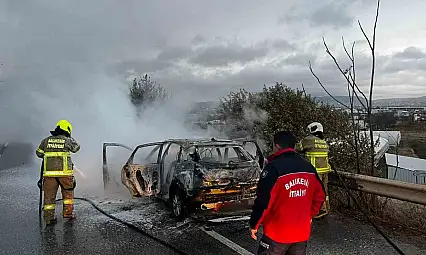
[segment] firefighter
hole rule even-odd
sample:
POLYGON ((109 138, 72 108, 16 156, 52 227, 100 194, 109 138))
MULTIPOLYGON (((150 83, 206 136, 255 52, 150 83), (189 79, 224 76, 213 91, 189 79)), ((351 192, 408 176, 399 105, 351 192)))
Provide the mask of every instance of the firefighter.
POLYGON ((73 164, 71 160, 70 153, 77 153, 80 149, 80 145, 71 137, 72 125, 66 120, 60 120, 57 124, 55 130, 50 132, 52 135, 42 140, 36 151, 38 157, 43 159, 42 164, 43 187, 44 195, 43 203, 44 219, 47 225, 52 224, 56 222, 55 213, 55 203, 56 195, 60 185, 61 189, 63 203, 63 218, 74 219, 75 215, 73 214, 74 194, 74 189, 76 185, 74 177, 73 164))
POLYGON ((329 203, 328 184, 328 174, 331 169, 328 158, 329 148, 327 143, 324 138, 323 131, 323 127, 321 123, 317 122, 313 122, 307 126, 307 131, 311 134, 299 142, 296 148, 297 152, 304 154, 308 161, 316 168, 317 172, 321 179, 325 188, 326 194, 326 201, 322 206, 320 212, 314 218, 319 218, 324 216, 328 214, 330 209, 329 203))

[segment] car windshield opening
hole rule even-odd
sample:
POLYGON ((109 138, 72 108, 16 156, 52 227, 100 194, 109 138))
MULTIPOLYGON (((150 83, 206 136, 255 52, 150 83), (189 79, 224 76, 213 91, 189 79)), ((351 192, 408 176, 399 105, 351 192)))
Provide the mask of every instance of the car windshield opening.
POLYGON ((247 162, 251 160, 245 152, 243 148, 239 146, 234 145, 230 146, 199 146, 198 151, 200 158, 200 162, 211 163, 219 163, 223 164, 247 162))

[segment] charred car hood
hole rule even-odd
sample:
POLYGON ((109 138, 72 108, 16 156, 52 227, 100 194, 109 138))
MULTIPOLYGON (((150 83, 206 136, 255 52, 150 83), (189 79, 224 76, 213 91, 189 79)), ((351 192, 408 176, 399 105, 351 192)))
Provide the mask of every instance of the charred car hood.
POLYGON ((203 179, 209 182, 219 182, 219 183, 231 181, 236 182, 250 182, 259 179, 260 175, 259 167, 255 164, 247 164, 247 163, 236 165, 229 166, 225 164, 219 164, 201 163, 202 167, 203 179))

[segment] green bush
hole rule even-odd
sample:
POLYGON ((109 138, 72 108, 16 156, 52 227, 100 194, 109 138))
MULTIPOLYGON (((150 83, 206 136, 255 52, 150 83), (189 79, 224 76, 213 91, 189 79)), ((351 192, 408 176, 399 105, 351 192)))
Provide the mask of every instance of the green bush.
POLYGON ((363 139, 354 133, 350 115, 342 111, 337 110, 331 106, 326 104, 320 103, 310 96, 299 90, 295 90, 288 87, 281 83, 276 83, 275 85, 267 87, 266 84, 261 92, 252 93, 242 89, 237 92, 232 92, 226 97, 220 100, 220 104, 217 110, 217 117, 226 123, 225 127, 222 131, 231 138, 244 137, 249 137, 257 140, 263 144, 266 144, 265 153, 271 153, 273 134, 280 130, 289 130, 293 132, 299 140, 308 134, 306 128, 309 123, 316 121, 322 123, 324 127, 324 134, 330 146, 330 161, 333 166, 340 170, 352 172, 358 172, 357 161, 357 157, 363 162, 360 166, 360 173, 369 173, 368 139, 363 139), (356 143, 358 146, 358 157, 356 151, 356 143), (355 136, 358 140, 355 144, 355 136))

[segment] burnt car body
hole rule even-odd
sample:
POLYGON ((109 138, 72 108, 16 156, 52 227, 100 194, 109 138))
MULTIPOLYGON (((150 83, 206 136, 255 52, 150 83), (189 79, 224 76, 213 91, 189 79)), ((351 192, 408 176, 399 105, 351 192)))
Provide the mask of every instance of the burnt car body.
POLYGON ((105 188, 110 181, 110 174, 106 154, 107 147, 118 146, 132 151, 127 161, 121 169, 121 181, 128 189, 133 197, 155 196, 170 203, 174 216, 181 221, 190 213, 204 211, 217 213, 226 208, 233 208, 229 212, 249 208, 255 198, 256 188, 263 166, 264 158, 258 145, 255 141, 247 140, 229 140, 212 138, 210 139, 173 139, 157 142, 138 145, 134 150, 124 145, 115 143, 104 143, 103 150, 104 165, 103 173, 105 188), (141 163, 135 163, 135 155, 142 148, 150 148, 149 153, 145 155, 141 163), (246 150, 250 147, 251 151, 246 150))

